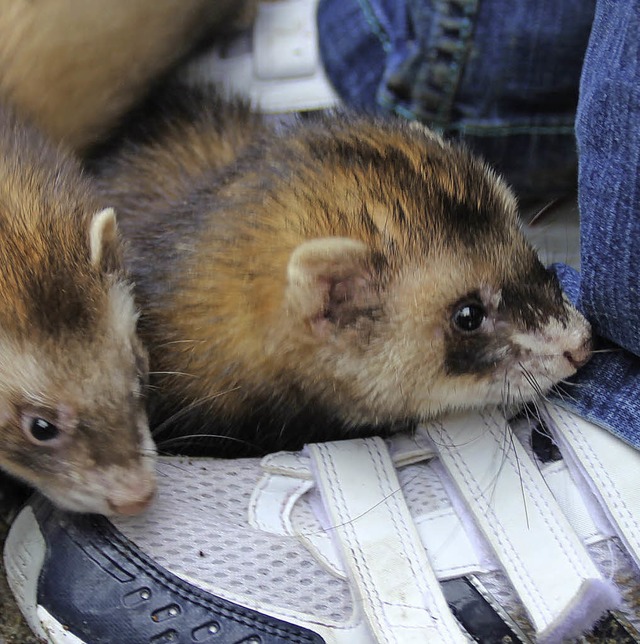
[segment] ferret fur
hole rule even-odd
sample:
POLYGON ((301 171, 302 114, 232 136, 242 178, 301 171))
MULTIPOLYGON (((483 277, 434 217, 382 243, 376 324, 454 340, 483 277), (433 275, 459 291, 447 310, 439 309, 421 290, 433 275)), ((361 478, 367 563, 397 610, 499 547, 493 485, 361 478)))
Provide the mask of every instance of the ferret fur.
POLYGON ((401 429, 449 410, 530 400, 576 370, 589 357, 590 325, 564 298, 555 275, 543 267, 519 228, 515 198, 501 179, 464 149, 450 144, 424 128, 405 122, 336 114, 303 120, 283 129, 272 129, 240 103, 227 103, 208 93, 178 88, 161 99, 96 168, 103 198, 117 209, 141 312, 140 331, 151 352, 151 422, 161 446, 197 451, 203 439, 181 437, 208 435, 215 454, 225 455, 297 448, 306 442, 401 429), (454 321, 478 307, 487 314, 477 330, 463 332, 454 321))
POLYGON ((84 152, 117 124, 121 115, 138 103, 152 85, 204 39, 219 31, 224 32, 248 25, 255 10, 256 0, 111 0, 105 3, 92 0, 70 0, 43 2, 27 0, 0 0, 0 95, 14 104, 23 115, 27 115, 54 140, 63 142, 74 150, 84 152))
POLYGON ((137 512, 147 505, 155 488, 154 463, 155 451, 148 428, 144 396, 148 357, 136 334, 137 314, 129 281, 124 270, 114 214, 94 192, 78 163, 52 144, 33 127, 18 120, 10 108, 0 107, 0 298, 3 304, 0 310, 0 468, 36 487, 63 508, 108 514, 137 512))

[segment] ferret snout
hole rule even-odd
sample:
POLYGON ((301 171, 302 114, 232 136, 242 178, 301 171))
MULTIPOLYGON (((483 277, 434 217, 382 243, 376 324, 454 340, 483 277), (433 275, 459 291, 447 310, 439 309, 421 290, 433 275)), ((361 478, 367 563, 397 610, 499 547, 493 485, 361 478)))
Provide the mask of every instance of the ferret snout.
POLYGON ((154 469, 148 469, 150 470, 139 472, 136 477, 131 475, 118 483, 112 481, 105 499, 108 510, 107 514, 127 516, 132 516, 143 512, 150 504, 156 492, 156 478, 154 469))
POLYGON ((572 369, 576 371, 585 365, 591 359, 593 344, 592 330, 589 323, 577 309, 567 302, 567 308, 569 315, 569 321, 567 328, 574 331, 565 337, 565 344, 562 351, 562 355, 569 364, 572 369))
POLYGON ((131 516, 139 514, 148 507, 155 494, 155 486, 146 496, 137 500, 113 501, 108 498, 107 502, 110 510, 115 514, 126 516, 131 516))
POLYGON ((592 347, 591 339, 587 338, 579 347, 570 349, 564 351, 563 356, 576 371, 583 366, 590 360, 592 353, 591 351, 592 347))

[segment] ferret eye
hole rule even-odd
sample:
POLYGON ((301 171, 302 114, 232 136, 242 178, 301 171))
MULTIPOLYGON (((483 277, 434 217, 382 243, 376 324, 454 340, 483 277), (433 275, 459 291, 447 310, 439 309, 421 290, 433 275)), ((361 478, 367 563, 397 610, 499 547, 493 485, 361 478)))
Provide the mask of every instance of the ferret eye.
POLYGON ((486 317, 486 312, 484 308, 477 304, 465 304, 456 310, 452 316, 452 320, 456 328, 464 332, 472 332, 478 329, 486 317))
POLYGON ((57 426, 43 418, 37 417, 33 417, 30 422, 29 429, 32 438, 37 442, 48 442, 58 437, 60 432, 57 426))
POLYGON ((23 433, 31 443, 48 448, 56 449, 71 437, 78 426, 78 421, 75 411, 71 406, 61 403, 56 410, 30 405, 26 405, 17 409, 20 425, 23 433))

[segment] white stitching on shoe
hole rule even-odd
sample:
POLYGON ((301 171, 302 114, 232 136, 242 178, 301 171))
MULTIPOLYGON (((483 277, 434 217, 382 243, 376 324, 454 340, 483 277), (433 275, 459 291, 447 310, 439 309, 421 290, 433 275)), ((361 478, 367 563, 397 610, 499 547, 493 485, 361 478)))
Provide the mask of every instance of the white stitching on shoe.
MULTIPOLYGON (((513 549, 513 545, 505 535, 505 530, 490 503, 490 499, 485 496, 476 477, 472 473, 460 455, 455 450, 455 445, 452 441, 445 443, 446 428, 440 423, 434 423, 439 429, 439 438, 443 446, 448 448, 448 453, 451 457, 451 461, 461 475, 463 480, 473 495, 474 500, 487 502, 478 512, 482 511, 491 515, 495 523, 496 528, 493 532, 500 547, 496 552, 499 559, 503 559, 502 555, 508 556, 512 563, 517 569, 517 573, 522 581, 526 585, 530 599, 536 602, 536 607, 544 617, 545 621, 549 621, 551 615, 547 606, 542 602, 542 598, 537 589, 517 552, 513 549)), ((486 429, 489 429, 485 420, 480 414, 486 429)))
POLYGON ((420 544, 416 528, 412 532, 407 522, 412 520, 406 507, 392 462, 381 439, 362 439, 348 442, 309 446, 319 488, 325 496, 327 510, 335 524, 334 528, 357 584, 361 586, 361 604, 379 642, 405 643, 408 637, 437 637, 426 641, 450 642, 462 642, 466 640, 450 612, 422 546, 418 545, 414 555, 421 563, 417 581, 415 575, 416 561, 407 559, 408 555, 416 546, 406 544, 407 537, 420 544), (388 551, 396 554, 397 558, 392 565, 405 567, 400 586, 390 586, 383 569, 376 565, 376 546, 385 539, 390 540, 388 551), (377 480, 377 490, 367 487, 368 493, 378 499, 380 490, 384 496, 375 502, 362 487, 352 486, 348 480, 358 456, 358 471, 366 482, 375 476, 377 480), (408 598, 413 594, 411 603, 388 602, 387 593, 398 595, 400 587, 408 598), (383 540, 366 540, 374 526, 384 530, 383 540), (402 520, 402 530, 393 532, 391 526, 402 520), (403 609, 394 617, 394 608, 403 609))
POLYGON ((604 461, 594 449, 591 441, 596 439, 607 440, 611 449, 627 453, 629 458, 638 454, 616 437, 601 434, 604 430, 583 419, 574 418, 570 413, 557 407, 551 408, 545 406, 544 410, 551 421, 552 428, 560 429, 559 424, 568 437, 563 440, 562 433, 557 438, 564 443, 568 439, 570 443, 567 447, 573 452, 576 458, 588 467, 588 475, 601 503, 607 508, 611 519, 618 529, 622 538, 636 562, 640 564, 640 526, 634 518, 634 513, 628 505, 619 489, 619 485, 610 473, 610 463, 604 461))
POLYGON ((612 602, 612 594, 547 488, 535 465, 515 437, 508 451, 503 448, 508 442, 504 418, 489 414, 466 415, 433 424, 432 429, 437 432, 442 460, 466 501, 465 506, 475 516, 480 528, 503 564, 512 584, 523 601, 539 634, 544 637, 570 626, 571 615, 575 615, 575 603, 585 598, 599 609, 612 602), (544 540, 555 564, 566 578, 559 593, 555 578, 538 565, 532 543, 537 538, 544 540), (520 485, 525 496, 525 503, 516 503, 518 496, 509 494, 509 486, 520 485), (482 478, 491 474, 493 483, 491 496, 481 486, 482 478), (514 503, 499 507, 492 497, 499 493, 501 502, 513 499, 514 503), (517 521, 528 526, 525 532, 517 521), (498 461, 494 460, 499 453, 503 457, 498 461), (535 513, 528 512, 526 508, 536 509, 535 513))

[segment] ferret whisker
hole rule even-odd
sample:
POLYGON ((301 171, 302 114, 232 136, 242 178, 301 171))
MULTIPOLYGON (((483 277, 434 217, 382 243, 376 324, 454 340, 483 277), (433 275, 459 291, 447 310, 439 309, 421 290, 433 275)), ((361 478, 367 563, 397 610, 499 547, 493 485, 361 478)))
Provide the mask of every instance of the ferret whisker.
POLYGON ((198 378, 195 374, 185 372, 175 371, 153 371, 149 372, 149 376, 164 375, 169 375, 184 376, 192 378, 198 378))
POLYGON ((522 395, 521 390, 519 386, 515 386, 512 380, 507 380, 509 394, 511 403, 515 403, 517 401, 522 401, 522 395))
POLYGON ((201 344, 205 342, 202 340, 198 340, 182 339, 180 340, 174 340, 165 342, 157 345, 158 348, 162 348, 177 344, 201 344))
POLYGON ((222 434, 205 433, 201 434, 189 434, 171 438, 164 439, 159 445, 159 448, 165 449, 168 444, 172 444, 195 439, 223 439, 223 440, 241 444, 255 448, 256 444, 249 441, 228 435, 222 434))
POLYGON ((519 366, 524 377, 531 387, 535 393, 544 398, 544 393, 541 386, 536 379, 526 367, 519 361, 519 366))
MULTIPOLYGON (((439 447, 448 448, 452 447, 452 445, 448 443, 445 443, 437 439, 433 434, 433 428, 441 421, 436 421, 436 422, 425 425, 425 428, 429 437, 434 444, 439 447)), ((469 445, 478 440, 476 437, 470 437, 469 440, 456 443, 453 447, 463 447, 469 445)), ((435 430, 439 433, 439 428, 435 430)), ((446 417, 444 418, 445 422, 446 422, 446 417)))
POLYGON ((547 394, 547 393, 541 391, 538 395, 538 399, 546 402, 551 404, 552 401, 551 400, 547 394))
MULTIPOLYGON (((415 430, 411 434, 412 439, 416 446, 420 448, 429 449, 431 445, 427 444, 421 443, 421 438, 415 430)), ((429 429, 427 425, 423 422, 416 423, 416 428, 422 425, 429 435, 429 429)), ((431 438, 431 436, 428 437, 431 438)))
MULTIPOLYGON (((549 430, 546 423, 543 419, 538 405, 534 402, 532 402, 532 412, 536 422, 537 420, 536 426, 532 427, 532 433, 535 432, 541 435, 548 437, 557 448, 558 446, 552 434, 549 430)), ((538 458, 534 459, 534 461, 537 465, 539 470, 541 468, 541 464, 538 458)), ((548 481, 545 478, 545 484, 550 490, 548 481)))
MULTIPOLYGON (((544 427, 541 419, 540 412, 537 401, 533 400, 529 404, 525 405, 524 410, 527 422, 527 426, 530 431, 530 435, 532 436, 533 432, 541 433, 541 427, 544 427)), ((532 459, 535 464, 538 471, 542 473, 542 461, 538 458, 534 458, 532 459)), ((545 486, 551 491, 548 483, 545 479, 545 486)))
POLYGON ((534 421, 534 422, 541 423, 540 411, 536 399, 532 400, 525 406, 527 418, 534 421))
POLYGON ((554 393, 560 400, 565 401, 573 402, 574 404, 578 400, 570 394, 565 390, 558 386, 554 387, 554 393))
POLYGON ((532 422, 532 418, 530 406, 535 404, 535 401, 530 401, 532 402, 523 404, 522 408, 522 412, 527 422, 532 422))
POLYGON ((578 388, 581 388, 588 387, 588 383, 581 383, 562 379, 558 381, 557 382, 558 385, 567 386, 578 388))
POLYGON ((188 473, 188 469, 173 461, 173 459, 184 458, 187 457, 178 457, 170 453, 163 453, 159 452, 159 456, 169 456, 173 457, 171 461, 168 460, 158 461, 156 469, 156 473, 164 478, 168 477, 171 475, 164 471, 162 466, 166 465, 170 467, 185 473, 188 473))
POLYGON ((552 384, 552 392, 563 400, 568 400, 573 402, 577 402, 577 400, 569 391, 564 388, 567 384, 568 385, 584 386, 578 383, 571 383, 563 381, 559 381, 552 384))
POLYGON ((397 494, 402 492, 402 487, 400 486, 386 495, 377 502, 369 507, 367 509, 343 522, 338 524, 333 524, 326 528, 321 528, 320 530, 311 532, 300 533, 301 536, 311 536, 324 534, 329 530, 335 530, 351 524, 365 516, 376 508, 385 503, 391 498, 397 494))
POLYGON ((508 407, 509 401, 509 386, 510 384, 508 380, 507 374, 508 374, 507 370, 504 370, 503 380, 503 384, 501 392, 502 403, 504 408, 508 407))
MULTIPOLYGON (((536 392, 538 396, 538 398, 550 404, 553 402, 549 397, 547 391, 543 390, 535 378, 531 377, 537 388, 536 392)), ((557 383, 551 378, 545 374, 539 374, 543 377, 548 379, 552 387, 555 387, 557 383)), ((531 382, 526 374, 530 373, 525 369, 523 373, 526 379, 531 382)))
POLYGON ((195 409, 217 398, 228 394, 241 388, 238 386, 202 398, 186 405, 170 416, 161 423, 154 427, 152 431, 154 438, 174 422, 183 416, 187 415, 195 409))
POLYGON ((509 445, 508 440, 509 429, 508 422, 505 417, 504 422, 504 430, 502 433, 502 441, 498 448, 502 454, 499 466, 495 474, 489 482, 486 488, 488 490, 491 485, 491 491, 490 495, 491 502, 493 502, 501 472, 507 466, 508 460, 509 445))
POLYGON ((525 515, 526 525, 529 530, 530 525, 526 495, 524 484, 524 480, 522 475, 521 466, 515 442, 517 440, 512 431, 508 432, 509 439, 514 456, 519 479, 520 483, 522 500, 523 500, 523 507, 525 515))
POLYGON ((550 201, 544 205, 529 219, 528 224, 529 226, 533 226, 540 223, 545 213, 547 213, 554 205, 560 201, 560 198, 555 198, 550 201))
POLYGON ((532 380, 535 386, 535 390, 538 397, 544 400, 548 400, 548 391, 549 387, 543 387, 539 379, 542 378, 546 378, 551 386, 555 382, 546 375, 547 374, 542 373, 538 374, 538 377, 533 376, 529 371, 532 380))
POLYGON ((504 413, 507 414, 509 409, 510 409, 516 400, 511 388, 511 383, 508 379, 505 372, 505 382, 503 386, 502 393, 502 408, 504 413))
POLYGON ((539 407, 536 401, 532 401, 529 408, 532 414, 533 419, 536 424, 536 426, 531 430, 541 434, 545 433, 541 430, 546 430, 546 425, 544 421, 539 407))

